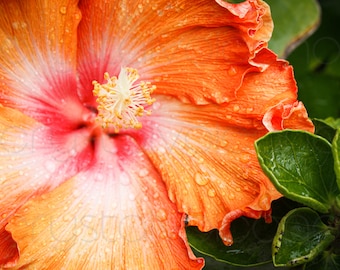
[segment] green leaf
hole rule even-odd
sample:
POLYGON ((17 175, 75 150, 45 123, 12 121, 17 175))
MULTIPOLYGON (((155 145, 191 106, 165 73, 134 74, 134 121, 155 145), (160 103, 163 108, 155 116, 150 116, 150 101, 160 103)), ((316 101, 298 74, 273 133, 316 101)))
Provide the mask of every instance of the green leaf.
POLYGON ((336 118, 331 117, 327 117, 329 118, 324 119, 324 122, 333 128, 336 129, 340 128, 340 118, 334 119, 336 118))
POLYGON ((248 270, 246 269, 253 270, 278 270, 277 266, 276 268, 272 263, 265 264, 262 264, 258 266, 245 267, 239 266, 235 266, 222 261, 219 261, 208 255, 203 254, 194 249, 193 251, 196 256, 197 257, 204 258, 205 262, 204 270, 248 270))
POLYGON ((269 133, 255 142, 255 146, 260 164, 264 172, 268 176, 279 192, 280 192, 288 198, 303 204, 323 213, 327 213, 332 206, 337 195, 340 193, 336 182, 336 178, 334 170, 334 162, 330 143, 325 139, 319 136, 303 131, 289 130, 285 130, 280 132, 269 133))
POLYGON ((340 117, 340 105, 339 107, 340 93, 339 88, 340 82, 340 78, 335 78, 330 76, 323 73, 319 73, 313 72, 306 74, 299 74, 298 70, 299 69, 295 68, 295 73, 299 88, 299 99, 302 100, 307 109, 309 116, 313 118, 326 118, 331 116, 336 117, 340 117))
POLYGON ((287 56, 289 52, 310 35, 318 26, 320 19, 320 9, 317 0, 287 0, 283 1, 273 0, 265 0, 270 6, 274 24, 274 29, 272 37, 269 43, 269 47, 281 57, 287 56))
POLYGON ((221 240, 217 230, 204 233, 199 231, 196 227, 187 227, 187 236, 190 244, 193 248, 194 253, 198 256, 202 256, 206 258, 206 270, 217 269, 235 269, 229 265, 248 266, 253 266, 251 269, 272 269, 273 265, 262 265, 271 262, 272 256, 272 240, 276 232, 278 224, 282 218, 291 210, 299 206, 297 203, 286 198, 281 198, 272 203, 272 218, 273 220, 271 224, 266 224, 262 219, 258 220, 242 217, 232 222, 231 226, 231 230, 234 240, 233 246, 225 246, 221 240), (222 265, 229 264, 228 268, 217 268, 217 265, 222 265), (253 267, 260 264, 259 268, 253 267))
POLYGON ((340 127, 337 131, 335 136, 333 140, 332 147, 333 154, 334 158, 334 168, 336 176, 338 186, 340 187, 340 127))
POLYGON ((322 23, 315 33, 289 55, 288 60, 294 68, 295 77, 299 87, 299 99, 303 102, 307 109, 309 116, 315 118, 326 118, 332 116, 336 118, 340 118, 340 105, 339 107, 340 93, 339 89, 340 83, 340 59, 339 55, 340 49, 340 31, 335 31, 334 25, 338 20, 340 16, 340 1, 334 0, 320 0, 319 2, 322 9, 322 23))
POLYGON ((244 217, 241 217, 233 222, 231 228, 234 240, 233 246, 228 246, 224 245, 220 238, 218 230, 213 230, 209 232, 202 233, 195 227, 187 227, 187 235, 190 245, 201 253, 211 256, 217 260, 222 261, 237 266, 251 266, 263 263, 267 263, 271 261, 271 243, 277 227, 276 223, 266 224, 262 219, 258 220, 249 219, 244 217))
POLYGON ((298 208, 291 211, 282 219, 278 227, 277 233, 274 238, 273 243, 273 262, 275 266, 293 266, 306 263, 313 259, 333 242, 335 238, 331 231, 321 220, 317 212, 309 208, 298 208))
POLYGON ((335 270, 340 269, 340 256, 335 254, 328 251, 326 251, 324 252, 314 260, 306 264, 304 268, 306 270, 321 270, 319 269, 326 270, 335 270))
POLYGON ((329 124, 326 120, 318 119, 313 119, 313 123, 315 127, 315 134, 316 134, 326 139, 331 143, 332 143, 334 137, 336 132, 336 128, 335 128, 329 124))

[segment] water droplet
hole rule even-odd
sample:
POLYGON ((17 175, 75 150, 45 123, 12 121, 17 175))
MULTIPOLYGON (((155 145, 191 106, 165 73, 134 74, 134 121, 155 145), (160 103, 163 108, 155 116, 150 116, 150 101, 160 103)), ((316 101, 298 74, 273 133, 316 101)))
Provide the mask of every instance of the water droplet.
POLYGON ((201 164, 204 163, 204 159, 205 158, 201 157, 196 161, 201 164))
POLYGON ((79 13, 77 13, 74 15, 76 20, 79 20, 81 17, 79 13))
POLYGON ((81 234, 82 230, 83 229, 79 228, 75 230, 74 229, 73 233, 75 236, 79 236, 81 234))
POLYGON ((66 6, 62 6, 62 8, 61 6, 59 10, 61 14, 65 15, 67 11, 67 10, 66 6))
POLYGON ((54 162, 50 160, 47 160, 44 164, 44 166, 47 171, 52 173, 56 170, 56 166, 54 162))
POLYGON ((165 210, 163 209, 159 209, 156 213, 156 218, 160 221, 165 221, 167 218, 167 214, 165 210))
POLYGON ((221 142, 220 140, 220 146, 225 147, 227 145, 227 141, 226 140, 222 140, 221 142))
POLYGON ((157 102, 155 102, 152 104, 152 108, 155 110, 159 109, 161 107, 161 103, 156 101, 157 102))
POLYGON ((171 232, 168 233, 168 237, 175 240, 176 238, 177 240, 177 236, 178 236, 176 232, 171 231, 171 232))
POLYGON ((245 163, 249 162, 251 158, 250 155, 246 154, 243 154, 240 158, 241 161, 245 163))
POLYGON ((165 239, 167 236, 165 232, 161 232, 159 235, 159 236, 161 239, 165 239))
POLYGON ((242 173, 242 177, 245 179, 248 179, 249 177, 249 171, 247 170, 242 173))
POLYGON ((121 173, 120 182, 122 185, 126 186, 130 184, 130 180, 128 176, 129 175, 124 174, 126 173, 121 173))
POLYGON ((140 177, 144 177, 148 175, 149 173, 149 171, 145 168, 144 168, 139 171, 139 175, 140 177))
POLYGON ((165 153, 166 151, 164 147, 159 147, 158 150, 160 153, 165 153))
POLYGON ((209 189, 208 192, 208 196, 211 197, 215 197, 216 193, 217 192, 213 189, 209 189))
POLYGON ((158 10, 157 12, 158 16, 163 16, 164 15, 164 11, 162 10, 158 10))
POLYGON ((236 112, 240 110, 240 106, 236 104, 233 106, 233 111, 236 112))
POLYGON ((198 185, 203 186, 209 183, 210 180, 209 180, 208 176, 200 174, 201 173, 196 173, 195 177, 195 181, 198 185))
POLYGON ((235 67, 231 66, 228 70, 228 74, 231 76, 233 76, 237 74, 237 69, 236 71, 235 67))
POLYGON ((71 149, 69 153, 71 157, 72 156, 76 156, 77 153, 75 149, 71 149))

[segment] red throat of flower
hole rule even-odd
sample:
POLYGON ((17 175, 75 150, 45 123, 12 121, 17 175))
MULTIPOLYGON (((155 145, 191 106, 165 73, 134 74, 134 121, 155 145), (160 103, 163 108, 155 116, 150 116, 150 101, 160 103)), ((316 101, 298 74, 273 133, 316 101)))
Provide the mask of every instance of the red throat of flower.
POLYGON ((96 81, 93 81, 94 88, 93 93, 96 97, 98 113, 96 120, 104 129, 108 128, 113 129, 116 134, 122 129, 131 128, 140 129, 142 125, 138 118, 144 115, 150 115, 151 111, 145 108, 149 106, 156 100, 151 97, 152 92, 157 88, 149 82, 139 81, 138 83, 139 75, 136 69, 127 67, 121 69, 118 78, 116 76, 110 77, 109 73, 104 73, 104 79, 108 82, 101 84, 96 81))

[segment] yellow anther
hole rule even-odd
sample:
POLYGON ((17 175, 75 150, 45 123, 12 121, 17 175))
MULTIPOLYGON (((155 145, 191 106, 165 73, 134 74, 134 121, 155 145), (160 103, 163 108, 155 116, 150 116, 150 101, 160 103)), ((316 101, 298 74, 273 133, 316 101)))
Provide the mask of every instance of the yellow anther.
POLYGON ((143 125, 138 121, 138 117, 151 114, 151 110, 146 110, 145 108, 153 103, 155 99, 151 97, 151 93, 157 88, 149 82, 136 82, 139 78, 137 70, 132 68, 122 68, 117 79, 117 76, 110 77, 109 73, 105 72, 104 74, 104 78, 107 82, 103 84, 98 83, 97 81, 93 81, 94 88, 93 93, 97 98, 97 104, 98 114, 96 119, 100 122, 103 128, 113 128, 117 134, 121 128, 133 128, 140 129, 143 125))

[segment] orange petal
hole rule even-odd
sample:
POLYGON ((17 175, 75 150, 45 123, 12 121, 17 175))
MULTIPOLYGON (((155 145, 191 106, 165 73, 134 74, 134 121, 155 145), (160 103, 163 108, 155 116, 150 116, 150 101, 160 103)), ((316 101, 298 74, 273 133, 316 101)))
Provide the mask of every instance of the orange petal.
POLYGON ((273 107, 268 110, 264 116, 263 122, 266 127, 269 131, 272 131, 286 129, 301 129, 306 130, 310 132, 314 132, 314 124, 310 121, 307 122, 308 116, 306 110, 304 106, 301 102, 296 101, 295 103, 291 104, 286 104, 280 103, 273 107))
POLYGON ((13 213, 31 198, 57 186, 74 175, 80 170, 88 165, 92 158, 92 154, 91 149, 87 142, 84 138, 85 134, 56 135, 47 128, 19 112, 9 108, 0 107, 0 188, 0 229, 3 228, 13 213))
POLYGON ((0 267, 5 267, 5 268, 14 266, 16 263, 19 257, 19 255, 16 242, 12 239, 11 234, 6 231, 5 231, 4 227, 0 229, 0 267))
POLYGON ((157 107, 143 124, 143 134, 130 132, 136 139, 161 173, 167 186, 170 199, 177 203, 179 210, 189 215, 191 225, 198 225, 201 230, 206 231, 216 228, 220 228, 225 215, 235 210, 243 210, 250 209, 261 212, 269 210, 271 201, 281 196, 262 172, 256 156, 253 144, 255 140, 266 133, 264 126, 260 127, 260 119, 257 127, 253 128, 231 125, 214 116, 214 111, 223 110, 222 106, 214 105, 198 106, 186 105, 174 99, 157 96, 157 102, 153 105, 157 107))
POLYGON ((313 126, 303 105, 296 101, 297 95, 297 90, 292 68, 285 60, 277 60, 276 55, 267 49, 262 49, 253 60, 264 64, 268 67, 261 72, 253 72, 245 75, 241 87, 237 90, 235 100, 219 105, 190 106, 163 96, 155 96, 156 101, 153 105, 153 114, 143 124, 143 135, 132 133, 150 156, 156 167, 160 170, 169 190, 169 195, 172 200, 177 203, 180 210, 190 215, 191 219, 190 224, 198 225, 201 230, 207 231, 218 227, 225 243, 232 243, 231 235, 229 229, 233 217, 237 217, 238 213, 248 216, 256 217, 267 216, 271 201, 281 196, 264 175, 258 163, 253 143, 268 131, 286 128, 302 129, 313 132, 313 126))
POLYGON ((229 246, 233 244, 233 237, 230 230, 231 224, 232 221, 238 218, 243 216, 255 219, 258 219, 262 217, 264 218, 266 223, 270 223, 272 222, 271 215, 271 210, 265 211, 256 211, 252 209, 249 209, 243 210, 238 209, 228 213, 224 218, 222 222, 222 224, 219 230, 219 234, 224 244, 229 246))
POLYGON ((271 17, 270 8, 264 1, 258 0, 251 0, 245 1, 236 5, 222 0, 216 0, 220 5, 228 9, 235 17, 233 26, 241 30, 241 32, 246 33, 245 38, 248 42, 249 49, 254 55, 257 51, 266 46, 272 34, 273 28, 273 22, 271 17))
POLYGON ((0 1, 0 44, 0 83, 1 87, 0 102, 9 107, 15 108, 46 124, 55 123, 65 126, 68 121, 74 122, 79 114, 65 113, 65 110, 74 112, 81 111, 80 105, 76 91, 76 78, 75 74, 76 64, 77 26, 81 16, 77 6, 77 0, 45 1, 41 0, 33 1, 0 1))
POLYGON ((246 74, 244 78, 241 86, 236 93, 236 99, 220 106, 212 106, 203 112, 203 114, 207 112, 217 118, 229 125, 241 126, 247 128, 258 128, 262 129, 264 124, 268 131, 279 130, 286 128, 301 129, 312 132, 314 128, 312 123, 308 118, 307 112, 302 103, 297 103, 297 87, 293 72, 293 68, 284 60, 278 60, 275 54, 267 49, 264 49, 256 55, 256 60, 266 64, 267 68, 262 72, 254 72, 246 74))
POLYGON ((184 231, 182 214, 177 212, 175 205, 171 203, 167 197, 164 185, 156 172, 136 144, 129 137, 121 136, 113 140, 106 137, 99 138, 96 163, 87 170, 80 173, 50 193, 40 196, 26 204, 10 221, 6 229, 10 231, 17 242, 20 253, 20 259, 15 269, 27 268, 38 269, 168 269, 202 269, 204 260, 195 258, 187 244, 184 231))
POLYGON ((131 1, 127 4, 123 1, 109 1, 85 0, 80 2, 83 18, 79 26, 79 69, 82 97, 88 103, 94 103, 94 99, 91 94, 93 78, 101 82, 105 71, 116 76, 123 65, 138 69, 142 80, 147 80, 157 85, 157 93, 177 96, 183 100, 203 104, 211 101, 222 103, 235 98, 235 92, 240 85, 244 74, 260 67, 264 68, 261 63, 255 64, 253 60, 255 52, 266 45, 266 41, 269 39, 272 27, 268 6, 262 1, 249 0, 240 5, 225 4, 221 1, 199 0, 194 2, 187 0, 157 0, 151 1, 145 0, 131 1))

